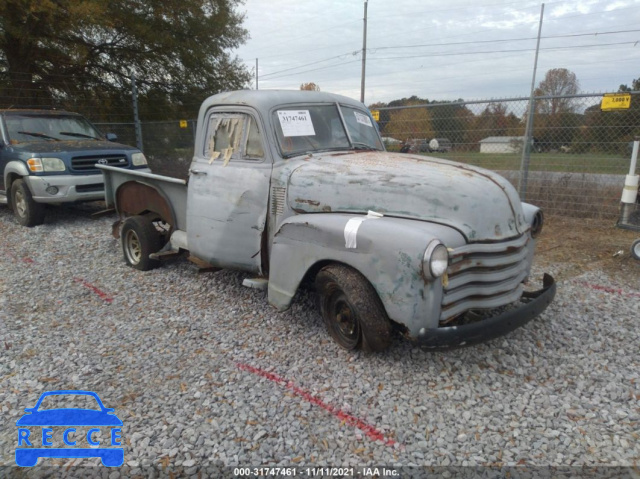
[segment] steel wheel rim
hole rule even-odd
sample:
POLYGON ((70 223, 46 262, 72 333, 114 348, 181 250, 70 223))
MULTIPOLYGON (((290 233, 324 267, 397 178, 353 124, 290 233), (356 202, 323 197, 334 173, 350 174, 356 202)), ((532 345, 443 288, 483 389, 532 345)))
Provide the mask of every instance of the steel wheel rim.
POLYGON ((636 258, 640 258, 640 241, 638 241, 633 244, 633 251, 636 258))
POLYGON ((25 217, 27 209, 27 205, 25 196, 23 192, 18 189, 15 193, 14 197, 15 207, 16 205, 16 210, 19 216, 25 217))
POLYGON ((125 250, 128 260, 133 264, 138 264, 142 257, 142 249, 140 241, 137 234, 134 230, 127 230, 125 237, 125 250))
POLYGON ((345 345, 351 348, 355 348, 359 342, 360 336, 360 327, 355 312, 343 293, 340 292, 333 295, 331 299, 330 319, 335 333, 345 345))

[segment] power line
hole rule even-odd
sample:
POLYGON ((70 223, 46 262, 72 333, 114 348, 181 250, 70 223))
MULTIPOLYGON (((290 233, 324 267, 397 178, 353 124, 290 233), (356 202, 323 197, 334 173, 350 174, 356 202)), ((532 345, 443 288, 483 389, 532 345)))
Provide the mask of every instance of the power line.
MULTIPOLYGON (((358 63, 361 61, 359 60, 352 60, 350 61, 344 62, 331 65, 324 67, 313 69, 282 75, 275 77, 269 78, 269 80, 275 80, 275 79, 287 77, 305 73, 323 70, 333 68, 335 67, 353 63, 358 63)), ((265 76, 264 74, 263 77, 265 76)))
MULTIPOLYGON (((518 38, 491 40, 483 40, 471 42, 452 42, 432 44, 411 45, 371 48, 366 51, 374 55, 381 50, 385 50, 434 46, 440 47, 445 46, 456 46, 472 44, 483 44, 500 43, 529 40, 533 40, 537 37, 522 37, 518 38)), ((502 50, 456 53, 437 53, 418 55, 402 56, 386 58, 373 58, 379 60, 419 58, 421 57, 459 55, 488 54, 504 52, 506 53, 531 51, 531 49, 512 49, 510 50, 502 50)), ((574 38, 576 37, 595 36, 640 32, 640 28, 639 29, 625 30, 599 32, 590 32, 561 35, 552 35, 541 38, 545 39, 574 38)), ((269 77, 301 68, 318 64, 331 60, 344 57, 348 55, 356 55, 361 52, 355 50, 348 52, 294 67, 284 69, 262 75, 263 78, 269 77)), ((542 48, 542 50, 548 50, 568 48, 573 48, 596 47, 600 45, 592 45, 588 46, 562 47, 550 47, 542 48)), ((619 43, 600 44, 603 46, 628 44, 633 42, 621 42, 619 43)), ((298 73, 305 73, 309 71, 318 71, 315 69, 298 73)), ((326 68, 332 68, 332 65, 326 68)))
MULTIPOLYGON (((418 58, 450 56, 461 56, 483 54, 508 53, 528 52, 535 50, 531 48, 524 49, 492 50, 469 52, 457 52, 433 53, 416 55, 376 58, 370 58, 373 60, 392 60, 418 58)), ((539 50, 560 50, 584 48, 595 48, 607 46, 632 45, 637 45, 640 41, 631 41, 629 42, 619 42, 603 44, 580 45, 560 47, 550 47, 542 48, 539 50)))
POLYGON ((262 75, 262 78, 293 70, 300 68, 303 68, 307 66, 311 66, 317 64, 327 61, 344 57, 349 55, 353 56, 358 54, 360 51, 353 51, 349 52, 335 56, 324 59, 290 68, 281 70, 274 72, 262 75))
MULTIPOLYGON (((473 44, 503 43, 507 42, 531 40, 535 40, 538 37, 522 37, 516 38, 490 40, 481 40, 461 42, 450 42, 444 43, 422 44, 406 45, 383 47, 375 47, 370 50, 383 50, 409 48, 414 48, 438 46, 453 46, 473 44)), ((615 34, 640 32, 640 29, 634 29, 632 30, 626 30, 603 32, 597 32, 573 34, 546 36, 540 37, 543 39, 552 39, 578 37, 589 36, 595 36, 615 34)))

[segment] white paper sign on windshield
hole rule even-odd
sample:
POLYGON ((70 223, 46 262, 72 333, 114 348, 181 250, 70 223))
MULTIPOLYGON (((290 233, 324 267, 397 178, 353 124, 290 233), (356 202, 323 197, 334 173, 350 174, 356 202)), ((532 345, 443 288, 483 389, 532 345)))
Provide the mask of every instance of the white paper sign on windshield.
POLYGON ((354 111, 354 114, 357 122, 364 125, 371 127, 373 127, 371 120, 368 116, 354 111))
POLYGON ((289 111, 278 111, 278 116, 284 137, 309 136, 315 136, 315 132, 310 115, 309 110, 291 110, 289 111))

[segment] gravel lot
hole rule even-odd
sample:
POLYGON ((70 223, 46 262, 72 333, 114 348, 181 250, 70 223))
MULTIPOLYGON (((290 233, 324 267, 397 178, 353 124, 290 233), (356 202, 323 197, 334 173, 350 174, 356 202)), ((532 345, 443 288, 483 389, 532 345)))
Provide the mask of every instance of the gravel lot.
MULTIPOLYGON (((0 348, 1 465, 13 466, 17 432, 15 424, 26 406, 31 408, 44 390, 83 389, 97 392, 122 421, 127 473, 148 475, 151 466, 178 474, 195 474, 199 466, 369 466, 390 465, 449 466, 566 466, 587 465, 628 466, 640 463, 640 327, 640 269, 632 267, 636 288, 619 284, 607 272, 592 270, 561 279, 556 300, 542 317, 508 336, 485 345, 443 353, 427 352, 398 339, 389 351, 376 355, 345 352, 329 340, 311 295, 302 293, 288 312, 278 313, 267 304, 265 293, 241 287, 245 274, 228 271, 200 274, 192 264, 182 259, 145 274, 125 266, 118 242, 110 234, 114 217, 92 220, 89 214, 101 208, 97 203, 51 210, 44 225, 29 229, 18 226, 6 207, 0 207, 0 348)), ((46 460, 48 464, 100 464, 97 460, 46 460)), ((118 470, 96 467, 104 477, 118 477, 118 470)), ((546 269, 552 274, 567 269, 565 263, 546 269)))

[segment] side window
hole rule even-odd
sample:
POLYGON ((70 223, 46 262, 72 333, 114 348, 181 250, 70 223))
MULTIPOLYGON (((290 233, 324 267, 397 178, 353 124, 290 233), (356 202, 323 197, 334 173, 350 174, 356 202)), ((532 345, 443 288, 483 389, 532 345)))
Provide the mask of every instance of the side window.
POLYGON ((254 118, 245 114, 221 113, 214 113, 209 118, 204 148, 204 154, 210 163, 217 160, 226 164, 230 161, 248 159, 262 159, 264 155, 261 136, 254 118))
POLYGON ((246 137, 247 138, 246 142, 245 153, 247 157, 252 158, 264 158, 264 152, 261 137, 257 124, 254 118, 250 116, 248 123, 248 131, 246 137))

